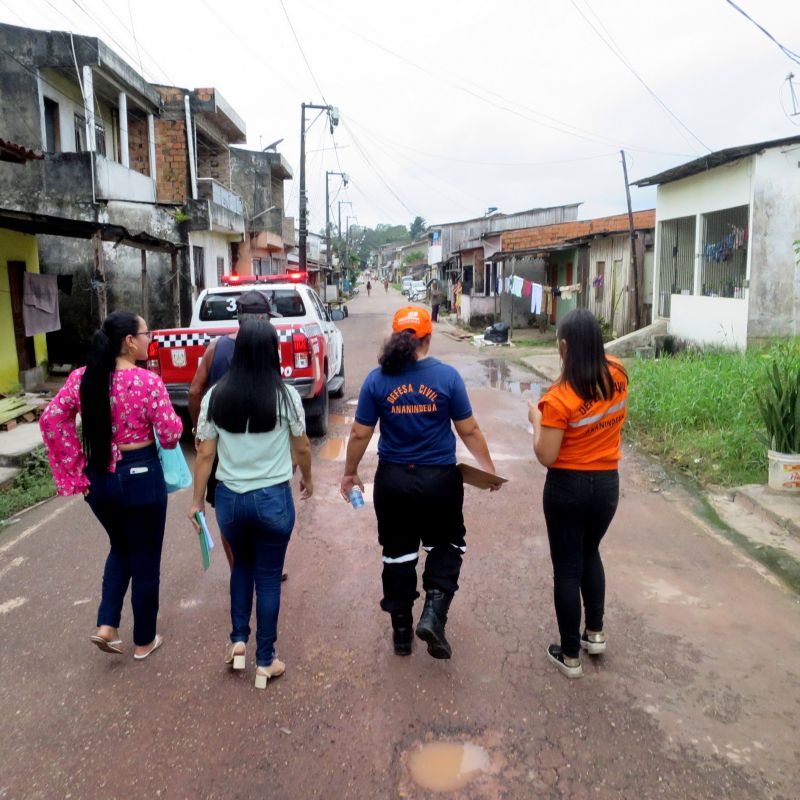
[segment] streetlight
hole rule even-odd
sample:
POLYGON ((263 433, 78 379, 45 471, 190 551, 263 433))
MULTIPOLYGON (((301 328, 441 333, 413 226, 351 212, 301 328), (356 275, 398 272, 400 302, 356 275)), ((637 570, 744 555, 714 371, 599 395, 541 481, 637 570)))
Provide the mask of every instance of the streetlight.
POLYGON ((306 109, 313 109, 321 111, 309 126, 309 129, 322 113, 327 113, 330 127, 331 134, 339 122, 339 109, 333 106, 301 103, 301 139, 300 162, 299 211, 299 266, 301 271, 307 271, 307 255, 306 251, 307 233, 307 205, 305 171, 305 136, 306 132, 305 115, 306 109))

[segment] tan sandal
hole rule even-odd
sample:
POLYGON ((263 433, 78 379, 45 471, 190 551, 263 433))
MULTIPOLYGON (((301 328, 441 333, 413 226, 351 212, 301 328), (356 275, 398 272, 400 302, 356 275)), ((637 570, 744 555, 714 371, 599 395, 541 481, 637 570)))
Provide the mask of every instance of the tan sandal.
POLYGON ((256 667, 255 686, 256 689, 265 689, 269 679, 279 677, 285 673, 285 664, 276 658, 274 658, 271 664, 265 667, 260 666, 256 667))
POLYGON ((238 640, 237 642, 229 643, 226 650, 225 663, 231 665, 233 670, 244 670, 246 666, 246 643, 238 640))
POLYGON ((138 654, 134 653, 134 660, 143 660, 147 658, 160 647, 163 643, 163 638, 158 634, 156 634, 155 638, 150 648, 146 652, 142 654, 138 654))
POLYGON ((122 640, 120 639, 109 640, 99 635, 90 635, 90 641, 98 647, 102 652, 117 654, 124 654, 124 649, 121 648, 122 640))

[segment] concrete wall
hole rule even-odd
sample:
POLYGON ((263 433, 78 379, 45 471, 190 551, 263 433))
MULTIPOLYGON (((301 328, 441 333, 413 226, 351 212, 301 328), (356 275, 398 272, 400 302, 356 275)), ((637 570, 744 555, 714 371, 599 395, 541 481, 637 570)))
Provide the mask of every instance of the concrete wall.
MULTIPOLYGON (((0 393, 9 393, 15 391, 20 385, 19 367, 14 334, 8 268, 8 261, 20 261, 25 263, 27 272, 39 273, 39 264, 36 237, 0 228, 0 393)), ((48 354, 45 334, 33 336, 36 365, 40 365, 48 360, 48 354)))
POLYGON ((793 242, 800 239, 800 146, 784 149, 774 148, 757 157, 755 161, 749 272, 747 340, 751 342, 774 336, 795 336, 800 334, 800 267, 796 266, 793 242))
POLYGON ((745 349, 747 345, 747 306, 743 300, 736 298, 726 298, 683 295, 674 295, 672 299, 671 316, 669 322, 669 330, 670 334, 703 346, 716 346, 728 349, 745 349))
MULTIPOLYGON (((231 273, 230 254, 230 241, 241 241, 240 236, 234 238, 210 231, 194 231, 189 234, 190 248, 202 247, 204 254, 204 274, 205 288, 212 288, 219 285, 217 273, 217 258, 222 258, 224 262, 223 274, 231 273)), ((193 295, 196 300, 197 294, 194 270, 192 270, 192 281, 193 295)), ((191 261, 193 265, 193 254, 190 254, 191 261)))

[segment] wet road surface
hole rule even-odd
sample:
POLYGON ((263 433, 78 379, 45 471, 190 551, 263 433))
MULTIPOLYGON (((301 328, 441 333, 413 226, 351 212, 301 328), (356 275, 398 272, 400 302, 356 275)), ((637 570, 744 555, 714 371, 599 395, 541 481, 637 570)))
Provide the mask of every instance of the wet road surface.
MULTIPOLYGON (((555 635, 550 565, 540 501, 545 470, 533 462, 524 398, 539 391, 536 377, 483 351, 435 333, 433 352, 461 369, 499 470, 511 482, 492 496, 467 488, 465 504, 468 549, 447 632, 455 650, 451 661, 433 661, 419 645, 408 659, 392 655, 388 616, 379 610, 380 560, 370 496, 377 441, 372 442, 360 472, 367 485, 367 508, 355 512, 337 496, 345 443, 360 382, 371 367, 400 295, 378 293, 352 302, 345 322, 347 385, 344 399, 333 402, 330 434, 314 444, 315 497, 301 504, 287 559, 288 580, 283 586, 278 652, 288 671, 261 693, 253 688, 252 647, 245 676, 231 674, 221 661, 228 631, 227 566, 218 548, 210 571, 203 573, 195 537, 186 519, 189 491, 171 496, 162 572, 160 630, 166 644, 146 662, 101 654, 88 643, 95 617, 106 538, 81 498, 60 498, 34 509, 0 535, 0 798, 374 798, 449 796, 463 798, 795 798, 800 796, 800 608, 796 598, 765 578, 752 564, 685 515, 678 494, 652 492, 647 465, 626 448, 620 509, 603 546, 607 575, 607 655, 584 662, 585 678, 569 682, 548 664, 543 653, 555 635), (488 754, 465 787, 437 796, 414 781, 411 771, 423 745, 443 739, 481 748, 488 754)), ((130 647, 130 610, 125 608, 121 630, 130 647)))

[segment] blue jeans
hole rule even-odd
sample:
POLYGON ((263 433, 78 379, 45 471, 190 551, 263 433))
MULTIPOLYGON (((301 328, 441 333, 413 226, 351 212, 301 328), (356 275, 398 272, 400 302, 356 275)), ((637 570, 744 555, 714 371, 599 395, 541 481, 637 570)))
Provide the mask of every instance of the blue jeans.
POLYGON ((281 580, 285 555, 295 520, 295 511, 290 485, 286 482, 280 484, 243 493, 232 492, 224 483, 219 483, 216 490, 216 516, 221 531, 231 548, 234 560, 230 580, 232 630, 230 637, 231 642, 249 641, 254 588, 256 596, 256 662, 258 666, 269 666, 275 656, 275 645, 280 604, 281 580))
POLYGON ((160 565, 167 507, 167 493, 162 470, 155 445, 148 447, 124 452, 113 473, 86 468, 91 485, 85 500, 108 534, 111 547, 104 568, 101 602, 98 609, 97 624, 119 627, 124 598, 130 583, 134 623, 133 640, 137 646, 147 645, 155 639, 159 605, 160 565))
POLYGON ((605 572, 598 547, 616 513, 619 495, 619 477, 617 471, 585 471, 551 468, 547 472, 543 495, 543 505, 548 534, 554 577, 554 601, 563 652, 567 657, 578 657, 580 652, 581 598, 584 606, 586 628, 595 631, 603 630, 605 591, 605 572))

